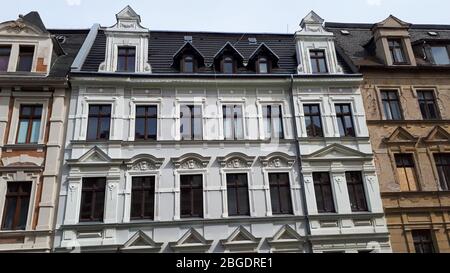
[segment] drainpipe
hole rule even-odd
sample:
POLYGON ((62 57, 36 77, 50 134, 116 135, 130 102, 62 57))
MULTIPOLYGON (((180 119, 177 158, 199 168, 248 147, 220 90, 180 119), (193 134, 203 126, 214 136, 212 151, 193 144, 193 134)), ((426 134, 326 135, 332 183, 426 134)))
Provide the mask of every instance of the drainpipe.
POLYGON ((299 175, 301 188, 302 200, 303 213, 305 217, 306 233, 306 239, 305 246, 312 254, 312 245, 308 239, 311 234, 310 221, 307 206, 306 197, 306 193, 304 180, 302 172, 302 165, 300 145, 299 143, 298 136, 297 120, 296 117, 294 104, 295 104, 293 87, 294 81, 294 76, 292 73, 290 76, 291 79, 290 84, 290 90, 291 102, 290 104, 291 112, 294 117, 294 124, 293 129, 294 127, 295 144, 297 152, 297 159, 299 170, 299 175))

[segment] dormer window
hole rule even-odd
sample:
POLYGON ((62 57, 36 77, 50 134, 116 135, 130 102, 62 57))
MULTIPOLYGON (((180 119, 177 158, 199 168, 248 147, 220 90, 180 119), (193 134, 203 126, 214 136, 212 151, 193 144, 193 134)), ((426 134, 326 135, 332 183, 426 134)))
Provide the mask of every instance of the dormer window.
POLYGON ((449 53, 447 47, 445 46, 433 46, 431 47, 431 51, 433 58, 434 64, 441 65, 449 65, 450 63, 449 53))
POLYGON ((2 72, 6 72, 8 69, 9 62, 11 50, 11 46, 1 46, 0 49, 0 71, 2 72))
POLYGON ((314 74, 327 73, 328 71, 327 67, 325 54, 325 50, 310 50, 310 56, 312 72, 314 74))
POLYGON ((193 73, 195 69, 194 60, 193 56, 188 55, 183 57, 182 70, 182 72, 187 73, 193 73))
POLYGON ((28 46, 21 46, 19 47, 19 51, 17 67, 16 71, 25 72, 31 72, 32 68, 33 59, 34 53, 34 46, 30 46, 26 45, 28 46))
POLYGON ((262 74, 266 74, 269 73, 269 63, 267 58, 265 57, 260 57, 258 61, 258 73, 262 74))
POLYGON ((388 44, 392 59, 394 65, 403 64, 408 64, 405 54, 402 41, 401 39, 388 39, 388 44))
POLYGON ((234 62, 232 57, 228 56, 227 56, 223 58, 222 65, 222 73, 227 74, 233 74, 234 72, 234 62))
POLYGON ((118 56, 117 67, 117 71, 122 72, 135 72, 136 51, 135 47, 118 47, 118 56))

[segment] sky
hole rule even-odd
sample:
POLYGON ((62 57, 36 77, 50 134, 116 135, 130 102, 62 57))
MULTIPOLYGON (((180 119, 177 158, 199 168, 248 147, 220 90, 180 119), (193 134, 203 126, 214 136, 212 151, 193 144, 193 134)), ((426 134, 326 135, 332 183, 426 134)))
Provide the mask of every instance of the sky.
POLYGON ((47 28, 89 28, 95 23, 99 23, 103 26, 112 26, 115 22, 115 14, 129 4, 141 17, 143 26, 152 30, 170 30, 267 33, 293 33, 299 29, 299 22, 312 9, 328 22, 334 22, 373 23, 381 21, 391 14, 406 22, 420 24, 450 24, 450 1, 446 0, 317 0, 228 0, 224 1, 214 0, 67 0, 18 0, 4 1, 0 13, 0 21, 15 20, 19 14, 24 14, 34 10, 39 12, 47 28))

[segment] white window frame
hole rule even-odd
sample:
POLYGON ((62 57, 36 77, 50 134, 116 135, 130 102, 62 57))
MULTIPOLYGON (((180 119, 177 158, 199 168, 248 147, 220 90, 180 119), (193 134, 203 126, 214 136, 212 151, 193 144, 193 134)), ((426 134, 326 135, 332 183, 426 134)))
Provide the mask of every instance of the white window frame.
POLYGON ((117 107, 116 106, 116 99, 96 98, 94 99, 85 99, 82 103, 82 114, 81 112, 82 119, 81 132, 78 140, 93 141, 97 140, 87 140, 88 129, 89 109, 91 105, 111 105, 110 131, 109 138, 105 141, 114 140, 115 132, 115 128, 116 112, 117 107))
POLYGON ((221 168, 220 171, 221 180, 222 198, 222 207, 223 211, 222 216, 224 218, 230 218, 230 219, 242 217, 244 216, 229 216, 228 207, 227 174, 246 174, 247 176, 249 204, 250 215, 246 217, 256 217, 257 214, 254 202, 254 190, 259 190, 254 185, 252 177, 252 173, 251 166, 247 168, 221 168))
POLYGON ((135 44, 125 44, 115 43, 114 46, 115 61, 114 66, 114 72, 133 73, 139 72, 138 69, 138 55, 140 55, 138 52, 139 45, 135 44), (118 54, 120 46, 121 47, 129 47, 129 48, 133 47, 135 50, 135 66, 134 71, 118 71, 118 66, 119 58, 118 54))
POLYGON ((321 47, 308 47, 307 50, 307 54, 308 66, 310 74, 329 74, 331 73, 330 64, 330 57, 329 50, 328 46, 325 46, 321 47), (313 73, 311 58, 311 51, 319 51, 317 50, 322 50, 324 51, 325 61, 327 68, 327 72, 325 73, 313 73))
POLYGON ((287 102, 283 100, 268 100, 258 99, 257 102, 257 108, 259 120, 259 126, 260 140, 277 140, 270 136, 270 138, 266 138, 265 132, 264 119, 262 108, 263 106, 270 105, 277 105, 281 106, 281 120, 283 128, 283 139, 288 139, 289 133, 288 135, 288 130, 286 122, 287 116, 286 117, 286 112, 287 102))
MULTIPOLYGON (((36 215, 34 214, 36 198, 36 191, 40 184, 40 180, 41 176, 35 173, 13 172, 9 172, 3 174, 0 178, 0 231, 3 224, 3 220, 6 199, 7 187, 7 183, 26 182, 31 183, 31 188, 29 204, 26 225, 25 231, 29 231, 33 229, 32 224, 36 215)), ((23 231, 22 229, 18 231, 23 231)))
POLYGON ((325 107, 324 107, 322 98, 308 98, 299 96, 298 100, 297 101, 299 109, 299 113, 301 129, 301 133, 300 137, 306 138, 310 137, 307 135, 306 122, 304 107, 306 105, 317 104, 319 105, 320 113, 320 117, 322 125, 322 129, 324 137, 328 137, 329 136, 329 132, 327 124, 325 107))
POLYGON ((337 104, 350 104, 351 111, 353 124, 355 132, 355 138, 360 137, 361 137, 362 134, 361 125, 356 117, 359 115, 359 112, 357 111, 355 99, 352 95, 352 99, 337 97, 333 97, 329 96, 329 102, 331 106, 331 111, 333 119, 333 127, 335 133, 334 137, 348 137, 346 136, 341 136, 339 130, 339 128, 337 120, 337 116, 335 106, 337 104))
MULTIPOLYGON (((12 145, 13 144, 17 144, 16 142, 19 125, 20 109, 21 105, 42 105, 41 123, 40 128, 39 136, 37 144, 44 144, 45 137, 46 125, 48 119, 49 99, 39 99, 35 97, 31 98, 31 96, 27 97, 21 92, 13 92, 13 95, 18 96, 14 101, 13 111, 11 119, 11 125, 8 140, 8 144, 12 145)), ((43 92, 40 96, 47 97, 51 96, 43 92)), ((37 94, 33 94, 34 97, 37 94)))
POLYGON ((131 215, 132 185, 132 181, 134 177, 154 177, 154 195, 155 193, 154 200, 154 211, 153 220, 144 220, 147 221, 159 221, 160 219, 159 207, 161 195, 160 186, 160 175, 161 175, 159 170, 139 171, 130 170, 126 174, 125 188, 124 192, 125 200, 124 212, 123 221, 125 223, 134 222, 138 222, 142 220, 131 220, 131 215))
POLYGON ((241 139, 236 139, 239 140, 244 140, 248 139, 248 133, 246 119, 246 108, 245 99, 239 100, 229 100, 219 99, 218 108, 219 106, 219 120, 220 124, 219 129, 219 138, 222 140, 226 140, 224 134, 225 130, 224 125, 223 110, 223 106, 234 105, 236 105, 241 106, 242 112, 242 118, 241 116, 243 127, 243 138, 241 139))
POLYGON ((209 217, 208 204, 207 185, 207 177, 208 169, 175 169, 174 171, 175 181, 175 185, 174 190, 175 194, 174 203, 174 220, 181 220, 198 219, 196 218, 181 218, 181 198, 180 175, 202 175, 202 179, 203 201, 203 218, 200 219, 207 219, 211 217, 209 217))
POLYGON ((156 106, 157 108, 157 137, 156 141, 161 139, 161 127, 162 129, 161 122, 161 98, 133 98, 130 102, 129 132, 128 139, 130 141, 135 141, 136 118, 136 107, 139 106, 156 106))
POLYGON ((10 56, 7 71, 5 72, 17 72, 17 68, 19 57, 20 46, 34 46, 33 58, 32 63, 31 70, 28 72, 36 72, 37 60, 37 55, 39 43, 40 42, 26 41, 16 39, 11 41, 5 42, 0 42, 0 46, 11 46, 10 56))
POLYGON ((199 106, 201 107, 202 117, 201 119, 202 123, 202 140, 209 140, 206 138, 205 129, 206 125, 205 118, 205 103, 206 99, 202 98, 201 100, 189 99, 181 100, 177 100, 175 106, 175 111, 176 111, 175 115, 176 119, 175 126, 175 140, 180 141, 181 141, 181 134, 180 130, 181 122, 181 115, 180 111, 182 105, 190 105, 199 106))

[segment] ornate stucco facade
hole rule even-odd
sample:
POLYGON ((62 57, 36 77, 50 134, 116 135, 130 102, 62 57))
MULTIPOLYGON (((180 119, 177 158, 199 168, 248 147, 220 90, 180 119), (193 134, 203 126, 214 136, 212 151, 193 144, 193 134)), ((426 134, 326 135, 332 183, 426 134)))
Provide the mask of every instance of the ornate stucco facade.
POLYGON ((429 251, 445 253, 449 251, 449 216, 450 196, 445 173, 445 162, 439 169, 438 157, 444 157, 449 154, 450 142, 449 125, 450 113, 448 108, 450 85, 448 65, 438 65, 429 48, 442 44, 443 39, 449 35, 449 28, 445 26, 434 26, 410 25, 392 16, 384 21, 373 25, 359 25, 331 24, 327 26, 340 38, 338 42, 359 68, 364 78, 361 87, 373 151, 375 155, 376 167, 393 250, 395 252, 421 252, 425 243, 429 251), (403 45, 403 53, 406 59, 405 64, 395 64, 388 43, 393 37, 400 40, 403 45), (437 109, 436 113, 431 113, 420 104, 423 91, 433 95, 435 101, 429 100, 430 109, 437 109), (407 166, 398 164, 398 155, 406 155, 411 163, 407 166), (391 92, 393 100, 389 103, 383 95, 387 92, 391 92), (349 32, 343 35, 342 30, 349 32), (386 109, 391 105, 390 111, 386 109))
POLYGON ((60 177, 60 167, 63 161, 63 143, 65 135, 65 124, 69 90, 67 73, 76 53, 74 48, 67 49, 61 42, 62 38, 73 46, 79 45, 83 38, 73 33, 57 33, 47 30, 36 12, 32 12, 20 17, 16 20, 0 23, 0 46, 2 50, 2 70, 0 74, 0 222, 0 251, 33 252, 48 252, 52 250, 57 199, 60 177))

